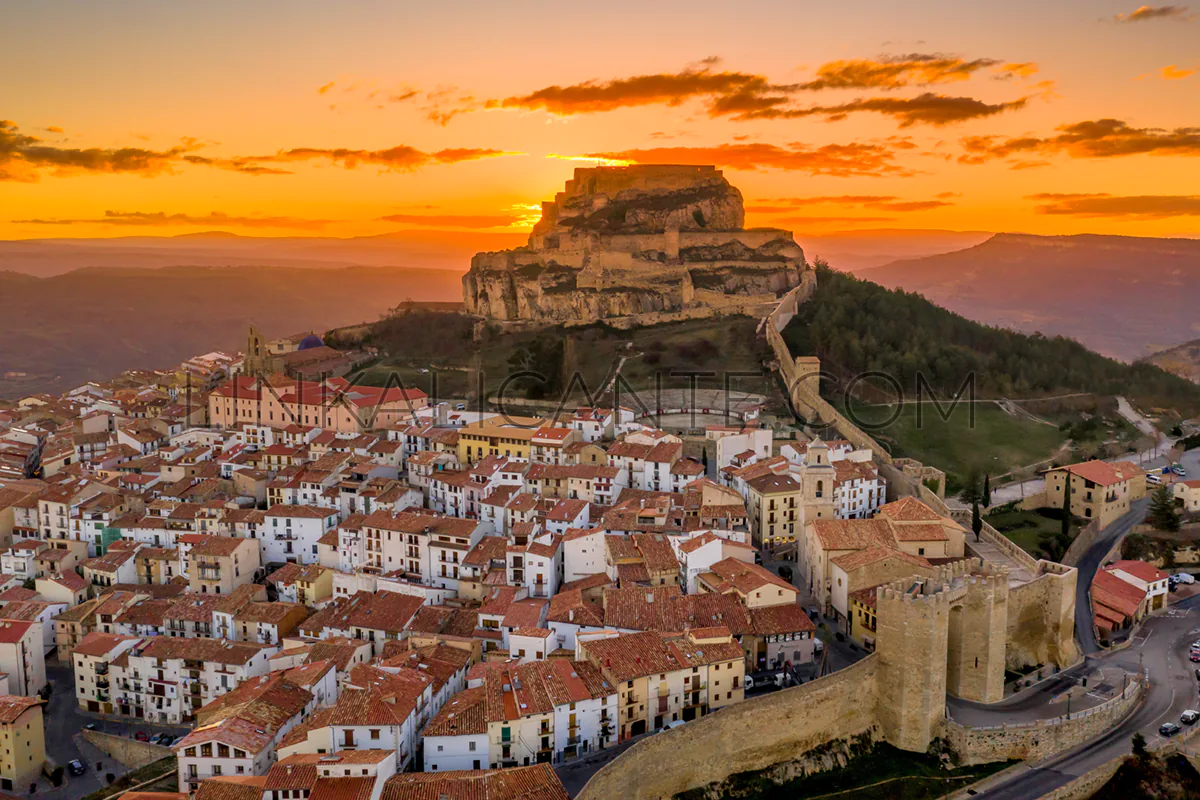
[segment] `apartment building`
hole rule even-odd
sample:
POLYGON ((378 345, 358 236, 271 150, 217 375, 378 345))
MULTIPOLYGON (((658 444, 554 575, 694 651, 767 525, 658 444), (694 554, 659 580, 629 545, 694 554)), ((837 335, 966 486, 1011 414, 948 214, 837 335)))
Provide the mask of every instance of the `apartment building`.
POLYGON ((198 541, 191 545, 186 557, 190 593, 228 595, 237 587, 253 583, 256 571, 261 567, 259 541, 209 535, 200 537, 198 541))
POLYGON ((5 745, 0 752, 0 790, 23 793, 30 785, 39 779, 46 759, 43 713, 41 698, 11 695, 0 695, 0 740, 5 745))
POLYGON ((113 714, 115 705, 113 699, 111 665, 113 661, 142 642, 139 637, 91 632, 74 649, 70 659, 73 666, 77 704, 81 710, 96 713, 113 714))
POLYGON ((620 741, 646 732, 659 730, 673 722, 691 720, 743 699, 745 663, 742 647, 734 641, 727 628, 693 629, 679 636, 647 632, 577 641, 577 655, 596 666, 605 679, 618 693, 615 724, 620 741))
POLYGON ((316 698, 312 692, 292 682, 280 672, 249 679, 195 712, 196 728, 172 746, 177 758, 179 786, 195 792, 201 781, 211 778, 265 775, 277 760, 276 751, 283 738, 316 708, 316 698))
POLYGON ((0 619, 0 672, 8 675, 8 693, 30 697, 39 693, 47 684, 45 665, 45 643, 42 623, 37 622, 0 619))
POLYGON ((167 637, 153 640, 118 657, 111 662, 115 701, 122 715, 163 724, 183 724, 193 721, 196 712, 209 702, 251 678, 266 674, 269 670, 269 658, 279 648, 264 644, 203 639, 167 637))
POLYGON ((519 665, 486 664, 483 673, 472 678, 471 687, 453 697, 423 731, 425 771, 472 770, 530 765, 542 762, 558 763, 601 750, 615 743, 617 691, 593 664, 583 661, 556 659, 519 665))
POLYGON ((339 513, 336 508, 327 508, 308 505, 275 505, 266 512, 261 543, 263 562, 267 564, 280 563, 312 564, 318 562, 318 542, 324 535, 337 527, 339 513))

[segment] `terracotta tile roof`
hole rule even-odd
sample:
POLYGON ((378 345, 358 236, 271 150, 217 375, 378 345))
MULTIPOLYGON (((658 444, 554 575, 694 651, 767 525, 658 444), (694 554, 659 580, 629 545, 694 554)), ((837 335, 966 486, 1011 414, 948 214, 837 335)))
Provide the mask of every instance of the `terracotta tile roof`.
POLYGON ((384 591, 372 595, 368 595, 368 599, 350 610, 347 620, 350 625, 365 629, 380 630, 399 633, 403 631, 423 605, 423 597, 384 591))
POLYGON ((949 537, 942 524, 921 524, 896 524, 892 526, 892 531, 897 541, 910 542, 937 541, 948 541, 949 537))
POLYGON ((793 603, 773 606, 750 609, 749 613, 753 630, 756 635, 763 636, 802 632, 815 632, 816 626, 798 604, 793 603))
POLYGON ((408 631, 417 633, 449 635, 470 638, 478 625, 478 610, 446 606, 423 606, 406 627, 408 631))
POLYGON ((885 519, 818 519, 811 522, 812 530, 823 549, 832 551, 843 550, 857 550, 881 545, 890 547, 895 545, 895 539, 892 533, 892 528, 885 519))
POLYGON ((29 631, 32 626, 36 624, 40 626, 41 623, 37 623, 20 621, 15 621, 0 619, 0 643, 9 644, 14 644, 20 641, 25 634, 29 631))
POLYGON ((319 777, 315 783, 309 796, 308 800, 369 800, 373 793, 375 784, 375 778, 367 776, 319 777))
POLYGON ((535 599, 524 599, 511 604, 501 623, 504 627, 516 629, 521 628, 535 628, 541 625, 549 605, 548 601, 535 599))
POLYGON ((231 665, 245 665, 262 652, 273 648, 269 645, 246 642, 230 642, 225 640, 157 637, 152 638, 139 655, 147 658, 196 660, 231 665))
POLYGON ((63 573, 58 573, 47 577, 46 579, 62 586, 73 592, 77 592, 87 587, 88 583, 76 572, 71 571, 63 573))
MULTIPOLYGON (((317 763, 322 756, 317 754, 297 754, 278 760, 268 771, 262 791, 297 790, 311 790, 318 777, 317 763)), ((258 795, 261 800, 262 792, 258 795)))
POLYGON ((246 542, 252 540, 212 535, 206 535, 193 545, 190 552, 192 556, 204 555, 209 556, 230 556, 241 546, 246 542))
POLYGON ((927 505, 915 497, 908 496, 886 504, 880 507, 878 515, 898 521, 939 521, 943 518, 927 505))
POLYGON ((547 621, 573 624, 583 626, 602 627, 604 623, 603 616, 603 609, 595 603, 584 601, 582 595, 582 589, 575 588, 559 592, 551 598, 547 621))
POLYGON ((13 695, 0 695, 0 724, 12 724, 29 708, 40 706, 43 701, 37 697, 28 697, 13 695))
POLYGON ((892 547, 882 546, 873 546, 867 548, 835 557, 830 562, 848 572, 889 558, 912 564, 913 566, 929 568, 931 563, 922 557, 911 555, 892 547))
POLYGON ((1109 463, 1097 460, 1093 460, 1057 468, 1066 470, 1085 479, 1102 486, 1106 486, 1124 482, 1139 475, 1144 475, 1144 471, 1135 465, 1128 462, 1109 463))
POLYGON ((797 591, 793 586, 765 568, 755 564, 744 562, 734 558, 727 558, 711 565, 709 572, 740 594, 745 595, 767 586, 772 585, 793 593, 797 591))
POLYGON ((586 590, 600 588, 612 585, 612 581, 606 573, 597 573, 562 584, 560 591, 568 591, 574 589, 586 590))
POLYGON ((1105 568, 1110 571, 1120 570, 1145 582, 1150 583, 1167 580, 1168 574, 1146 562, 1133 560, 1120 560, 1105 568))
POLYGON ((516 592, 516 587, 506 586, 498 586, 490 590, 484 599, 483 603, 479 610, 479 615, 499 616, 504 617, 515 600, 516 592))
POLYGON ((454 695, 428 724, 422 733, 424 737, 435 736, 478 735, 487 733, 486 707, 487 703, 487 688, 481 687, 469 688, 454 695))
POLYGON ((390 777, 384 787, 380 800, 569 800, 569 796, 550 764, 538 764, 530 766, 496 770, 400 773, 390 777))
POLYGON ((658 533, 635 533, 630 536, 647 569, 651 574, 670 573, 677 573, 679 569, 679 564, 668 537, 658 533))
POLYGON ((1127 618, 1135 616, 1139 606, 1146 595, 1144 591, 1122 580, 1106 570, 1100 570, 1094 577, 1092 587, 1092 595, 1094 607, 1103 606, 1115 610, 1127 618))
POLYGON ((463 565, 482 567, 486 568, 494 561, 503 561, 508 539, 501 536, 484 536, 466 553, 462 560, 463 565))
POLYGON ((115 647, 123 642, 140 640, 136 637, 132 637, 98 632, 89 632, 74 649, 74 653, 87 656, 100 657, 107 656, 115 647))

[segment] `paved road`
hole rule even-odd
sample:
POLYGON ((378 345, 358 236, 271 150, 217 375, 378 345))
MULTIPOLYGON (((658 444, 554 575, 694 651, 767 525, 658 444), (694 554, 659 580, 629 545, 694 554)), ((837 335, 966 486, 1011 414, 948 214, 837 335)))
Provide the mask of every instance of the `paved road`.
POLYGON ((168 732, 176 735, 188 731, 187 727, 170 727, 135 724, 103 719, 98 715, 88 714, 79 710, 75 695, 74 678, 70 665, 64 665, 55 658, 48 658, 46 665, 47 678, 54 688, 44 715, 45 737, 47 754, 54 762, 65 767, 70 760, 79 759, 88 765, 88 772, 79 776, 67 774, 65 785, 56 789, 46 780, 39 780, 37 796, 46 796, 55 800, 77 800, 107 785, 106 778, 109 773, 118 778, 129 770, 84 740, 80 733, 87 724, 94 723, 101 732, 132 737, 137 730, 143 730, 150 734, 168 732))
MULTIPOLYGON (((1165 721, 1177 721, 1184 710, 1197 707, 1197 681, 1194 675, 1194 666, 1188 659, 1189 643, 1200 636, 1200 595, 1180 602, 1167 615, 1150 618, 1129 648, 1095 657, 1096 662, 1107 667, 1136 671, 1141 667, 1145 669, 1151 684, 1139 707, 1119 725, 1092 742, 1067 753, 1033 765, 1028 770, 981 790, 977 797, 983 800, 1029 800, 1060 786, 1096 767, 1130 751, 1130 740, 1134 732, 1141 732, 1152 746, 1164 742, 1156 730, 1165 721)), ((1003 710, 998 710, 996 723, 1002 721, 1003 710)))
POLYGON ((1078 563, 1077 590, 1075 613, 1076 635, 1082 652, 1085 656, 1098 652, 1100 648, 1096 640, 1089 594, 1092 582, 1106 555, 1116 542, 1130 532, 1133 527, 1144 520, 1149 507, 1149 497, 1131 503, 1130 511, 1101 531, 1099 537, 1089 550, 1085 552, 1078 563))

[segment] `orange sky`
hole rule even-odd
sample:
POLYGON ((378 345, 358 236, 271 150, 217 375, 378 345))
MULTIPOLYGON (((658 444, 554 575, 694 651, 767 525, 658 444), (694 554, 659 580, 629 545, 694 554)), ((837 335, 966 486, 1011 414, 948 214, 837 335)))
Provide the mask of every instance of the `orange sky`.
POLYGON ((1005 3, 718 4, 606 2, 602 10, 555 3, 421 4, 165 4, 145 2, 8 4, 0 8, 0 58, 7 76, 0 121, 0 238, 164 235, 219 229, 253 235, 367 235, 414 228, 501 230, 527 225, 537 203, 559 190, 574 166, 599 162, 563 160, 560 156, 718 164, 746 196, 749 223, 817 232, 874 227, 1147 235, 1196 235, 1200 229, 1200 16, 1184 6, 1139 7, 1132 3, 1005 3))

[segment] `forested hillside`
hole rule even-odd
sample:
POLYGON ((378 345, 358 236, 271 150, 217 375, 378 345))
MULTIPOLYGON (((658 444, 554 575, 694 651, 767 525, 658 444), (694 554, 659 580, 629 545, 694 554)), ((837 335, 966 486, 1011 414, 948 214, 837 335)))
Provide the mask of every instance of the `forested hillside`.
POLYGON ((1144 408, 1172 408, 1189 417, 1200 413, 1200 387, 1143 361, 1129 365, 1098 355, 1072 339, 1023 334, 974 322, 933 304, 918 294, 886 288, 818 264, 818 289, 783 333, 793 353, 818 355, 825 369, 844 378, 870 371, 886 373, 896 379, 910 398, 916 387, 919 374, 942 396, 954 396, 970 374, 974 372, 978 397, 1036 397, 1075 392, 1125 395, 1144 408))

